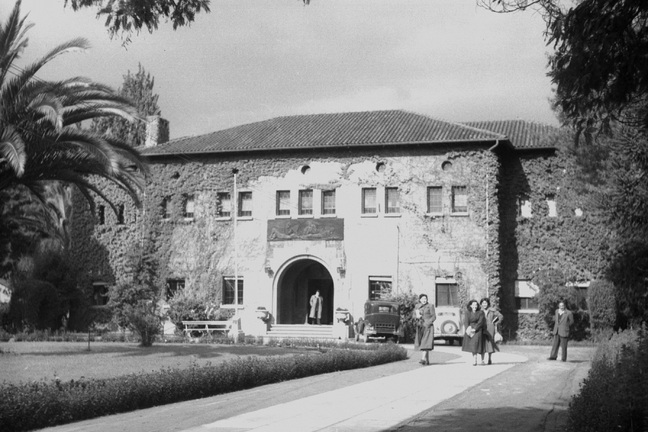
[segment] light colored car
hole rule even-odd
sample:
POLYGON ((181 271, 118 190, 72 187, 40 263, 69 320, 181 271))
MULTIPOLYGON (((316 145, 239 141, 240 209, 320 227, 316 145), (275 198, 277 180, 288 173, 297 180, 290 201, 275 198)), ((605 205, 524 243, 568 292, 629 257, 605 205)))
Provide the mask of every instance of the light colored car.
POLYGON ((446 343, 450 345, 454 344, 455 340, 460 342, 463 336, 462 327, 462 313, 460 308, 455 306, 438 306, 435 308, 436 314, 436 319, 434 325, 434 339, 445 339, 446 343))

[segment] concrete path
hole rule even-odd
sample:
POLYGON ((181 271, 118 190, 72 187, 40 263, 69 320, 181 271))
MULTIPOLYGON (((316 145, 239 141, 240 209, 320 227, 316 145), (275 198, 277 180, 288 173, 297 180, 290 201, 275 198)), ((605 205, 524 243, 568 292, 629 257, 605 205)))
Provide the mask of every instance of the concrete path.
POLYGON ((586 374, 593 349, 574 350, 574 362, 546 362, 545 347, 510 347, 502 347, 502 351, 494 356, 495 364, 487 366, 472 366, 471 357, 454 346, 436 346, 431 357, 432 364, 424 367, 418 364, 419 353, 411 352, 411 346, 404 345, 410 352, 411 358, 405 361, 368 368, 326 374, 268 385, 228 394, 120 414, 46 429, 52 432, 104 432, 109 431, 132 432, 152 431, 159 432, 234 432, 309 431, 354 432, 450 430, 454 431, 473 430, 470 426, 480 425, 475 431, 558 431, 558 423, 564 424, 565 406, 586 374), (555 417, 558 411, 563 417, 555 417))

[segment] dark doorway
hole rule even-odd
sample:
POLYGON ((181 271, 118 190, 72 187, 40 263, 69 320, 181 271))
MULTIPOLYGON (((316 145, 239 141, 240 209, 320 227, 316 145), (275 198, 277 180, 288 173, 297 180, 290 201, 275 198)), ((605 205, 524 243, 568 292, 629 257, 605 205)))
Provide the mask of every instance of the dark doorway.
POLYGON ((319 262, 309 259, 303 259, 290 264, 283 272, 278 282, 277 315, 277 324, 307 324, 310 307, 309 302, 312 295, 318 290, 323 298, 323 304, 321 324, 333 324, 333 312, 334 296, 333 281, 327 269, 319 262))

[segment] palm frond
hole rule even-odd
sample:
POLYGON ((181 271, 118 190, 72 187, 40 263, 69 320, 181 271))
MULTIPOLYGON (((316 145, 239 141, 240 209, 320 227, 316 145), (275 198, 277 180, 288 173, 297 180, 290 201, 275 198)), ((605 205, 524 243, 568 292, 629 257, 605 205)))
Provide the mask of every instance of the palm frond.
POLYGON ((23 175, 26 161, 25 145, 21 137, 11 125, 6 125, 1 129, 0 136, 0 162, 6 161, 17 177, 21 177, 23 175))

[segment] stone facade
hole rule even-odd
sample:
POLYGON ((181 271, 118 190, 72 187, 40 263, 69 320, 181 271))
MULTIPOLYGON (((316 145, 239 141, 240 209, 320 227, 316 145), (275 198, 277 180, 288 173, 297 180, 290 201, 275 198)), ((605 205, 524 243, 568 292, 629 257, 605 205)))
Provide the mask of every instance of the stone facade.
MULTIPOLYGON (((225 289, 233 278, 243 280, 243 299, 239 301, 242 331, 253 334, 258 331, 254 311, 260 306, 269 310, 272 324, 305 324, 309 296, 318 289, 324 297, 323 323, 333 324, 335 309, 349 309, 353 320, 362 315, 363 304, 377 287, 391 287, 392 292, 426 293, 433 302, 445 302, 436 287, 456 285, 460 302, 486 296, 509 311, 515 310, 515 279, 525 276, 524 252, 517 249, 516 236, 520 230, 517 205, 521 195, 545 194, 528 181, 536 170, 551 179, 545 188, 556 190, 555 173, 566 168, 558 162, 553 148, 518 150, 507 135, 487 134, 478 139, 411 141, 327 147, 307 144, 297 148, 240 148, 229 151, 192 152, 189 145, 183 150, 156 152, 155 146, 144 150, 152 166, 143 210, 135 210, 125 197, 113 195, 117 203, 125 206, 124 224, 117 224, 110 211, 99 224, 96 217, 80 210, 76 220, 76 248, 88 280, 120 281, 127 245, 138 238, 145 219, 154 233, 163 279, 183 279, 186 289, 207 294, 226 308, 233 307, 232 292, 225 289), (241 194, 252 199, 242 204, 247 212, 235 216, 241 194), (429 203, 430 195, 440 199, 440 209, 429 203), (369 213, 364 205, 376 209, 369 213)), ((470 130, 462 125, 434 123, 433 127, 470 130)), ((408 116, 398 115, 395 121, 400 128, 407 127, 408 116)), ((238 135, 232 142, 247 142, 238 135)))

